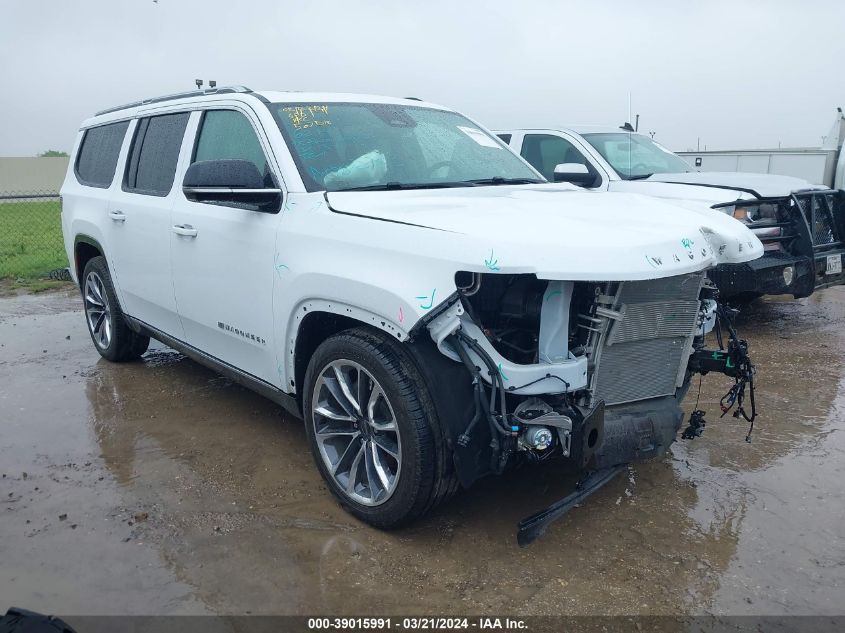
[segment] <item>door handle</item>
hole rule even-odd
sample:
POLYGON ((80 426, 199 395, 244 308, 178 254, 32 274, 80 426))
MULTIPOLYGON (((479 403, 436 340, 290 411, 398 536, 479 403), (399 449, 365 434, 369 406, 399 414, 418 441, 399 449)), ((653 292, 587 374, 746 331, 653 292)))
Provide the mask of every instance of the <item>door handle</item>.
POLYGON ((113 221, 120 222, 124 222, 126 219, 126 215, 120 211, 114 210, 109 212, 109 216, 113 221))
POLYGON ((173 232, 179 235, 190 237, 196 237, 198 234, 198 230, 189 224, 182 224, 178 225, 174 225, 172 228, 173 232))

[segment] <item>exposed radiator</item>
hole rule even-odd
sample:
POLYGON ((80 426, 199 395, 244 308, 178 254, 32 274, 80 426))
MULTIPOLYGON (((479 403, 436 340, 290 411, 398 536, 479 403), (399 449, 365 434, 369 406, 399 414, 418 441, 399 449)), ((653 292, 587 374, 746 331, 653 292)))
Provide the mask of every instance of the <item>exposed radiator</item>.
POLYGON ((705 275, 699 273, 656 280, 622 283, 612 307, 622 316, 611 324, 597 359, 595 382, 595 396, 604 400, 609 405, 674 394, 682 366, 687 360, 698 317, 699 304, 698 295, 705 275))

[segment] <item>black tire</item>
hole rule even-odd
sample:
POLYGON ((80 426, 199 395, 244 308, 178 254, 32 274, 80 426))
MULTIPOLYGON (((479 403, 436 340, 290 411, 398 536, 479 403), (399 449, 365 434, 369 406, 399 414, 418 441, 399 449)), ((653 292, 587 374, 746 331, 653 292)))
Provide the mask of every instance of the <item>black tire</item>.
POLYGON ((80 280, 80 286, 85 306, 86 322, 90 336, 95 347, 102 357, 114 362, 122 362, 136 360, 148 349, 149 338, 130 329, 118 301, 105 258, 97 255, 87 262, 80 280), (96 314, 97 303, 103 299, 104 307, 102 321, 93 319, 89 315, 96 314), (97 322, 101 323, 99 328, 108 327, 108 337, 102 335, 103 329, 95 329, 97 322), (95 293, 87 292, 96 288, 95 293), (88 283, 93 284, 89 289, 88 283), (100 282, 98 287, 96 280, 100 282))
MULTIPOLYGON (((421 517, 447 498, 457 489, 457 480, 429 389, 411 355, 398 343, 374 330, 356 328, 342 332, 327 339, 317 348, 310 360, 304 381, 303 408, 307 434, 314 459, 320 472, 331 491, 345 509, 358 518, 376 527, 384 529, 395 528, 421 517), (395 487, 387 499, 376 505, 367 505, 352 498, 330 472, 317 440, 313 400, 318 381, 332 362, 349 361, 362 367, 384 392, 398 429, 401 464, 396 477, 395 487)), ((318 417, 323 425, 326 419, 318 417)))

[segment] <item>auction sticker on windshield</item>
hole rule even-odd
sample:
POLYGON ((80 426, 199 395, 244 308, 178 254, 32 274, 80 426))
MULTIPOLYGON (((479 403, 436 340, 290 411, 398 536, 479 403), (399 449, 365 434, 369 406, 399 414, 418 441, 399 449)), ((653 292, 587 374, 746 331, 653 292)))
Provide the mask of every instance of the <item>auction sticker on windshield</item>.
POLYGON ((460 130, 477 143, 482 146, 501 149, 499 144, 480 130, 465 126, 457 126, 460 130))

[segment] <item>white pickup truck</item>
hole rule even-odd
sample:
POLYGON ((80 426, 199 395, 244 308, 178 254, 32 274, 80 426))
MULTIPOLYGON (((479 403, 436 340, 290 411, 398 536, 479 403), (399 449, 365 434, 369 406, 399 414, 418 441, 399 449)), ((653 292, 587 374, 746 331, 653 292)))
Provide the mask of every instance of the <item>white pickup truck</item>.
MULTIPOLYGON (((73 275, 82 290, 87 325, 96 351, 111 362, 138 359, 153 337, 268 397, 304 418, 311 451, 329 489, 353 515, 385 529, 419 517, 458 489, 517 460, 564 459, 576 470, 600 472, 576 493, 579 500, 629 463, 662 454, 675 439, 683 417, 680 403, 695 372, 719 371, 735 378, 730 394, 742 412, 742 384, 754 388, 747 347, 729 326, 731 341, 726 350, 705 350, 704 336, 727 312, 718 306, 704 272, 721 263, 750 261, 762 255, 763 245, 744 225, 723 214, 693 211, 643 196, 587 192, 568 184, 550 184, 488 131, 451 109, 412 100, 343 94, 267 92, 233 87, 154 98, 104 111, 82 123, 62 191, 62 226, 73 275)), ((523 543, 537 536, 547 522, 575 503, 571 500, 539 514, 522 527, 523 543)), ((691 422, 686 434, 694 436, 703 425, 691 422)))
POLYGON ((710 207, 744 221, 762 241, 766 252, 762 258, 744 263, 723 264, 707 274, 721 290, 723 297, 748 299, 767 294, 791 294, 797 298, 810 295, 815 289, 845 283, 842 267, 843 241, 845 234, 845 192, 794 177, 766 174, 721 172, 699 172, 678 156, 646 136, 618 127, 575 126, 558 128, 499 131, 498 135, 549 180, 573 183, 590 189, 638 193, 673 200, 677 204, 691 208, 710 207))

